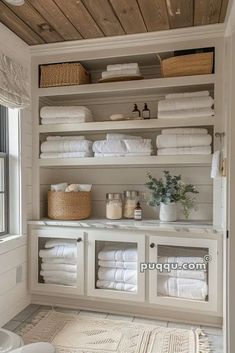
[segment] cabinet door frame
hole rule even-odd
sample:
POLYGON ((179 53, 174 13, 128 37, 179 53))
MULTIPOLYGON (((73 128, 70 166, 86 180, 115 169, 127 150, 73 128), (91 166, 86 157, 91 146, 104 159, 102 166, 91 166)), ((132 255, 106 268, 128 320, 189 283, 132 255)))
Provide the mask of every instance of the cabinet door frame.
POLYGON ((149 244, 154 243, 154 248, 149 247, 149 262, 152 263, 157 262, 158 254, 158 245, 175 246, 179 246, 193 248, 208 248, 211 259, 208 263, 208 271, 209 275, 208 286, 208 301, 201 301, 169 297, 157 296, 157 270, 153 270, 149 271, 149 302, 152 304, 156 304, 164 306, 185 309, 191 311, 195 311, 195 310, 217 314, 221 314, 221 291, 219 288, 219 283, 221 270, 220 266, 221 262, 220 259, 222 255, 222 251, 220 248, 218 239, 192 238, 188 238, 177 236, 149 236, 149 244))
POLYGON ((130 231, 123 231, 108 230, 107 232, 98 230, 92 230, 88 232, 88 260, 87 267, 88 271, 87 286, 87 295, 90 297, 103 298, 107 298, 113 300, 124 300, 132 302, 145 302, 145 274, 140 272, 140 263, 145 262, 145 236, 142 234, 137 235, 130 231), (132 243, 132 242, 137 244, 138 252, 138 264, 137 269, 138 273, 138 277, 137 281, 138 285, 138 289, 137 293, 125 292, 115 290, 105 289, 100 289, 95 287, 96 279, 96 241, 132 243))
POLYGON ((46 295, 77 295, 81 296, 84 295, 84 272, 85 268, 84 263, 84 249, 85 233, 79 229, 64 227, 65 228, 47 227, 43 227, 39 228, 32 228, 30 234, 30 257, 30 271, 29 275, 30 281, 30 288, 31 292, 38 293, 42 293, 46 295), (77 244, 77 251, 78 255, 77 266, 77 286, 69 286, 57 284, 47 284, 38 282, 39 266, 39 251, 38 242, 39 238, 58 239, 68 239, 81 240, 77 244))

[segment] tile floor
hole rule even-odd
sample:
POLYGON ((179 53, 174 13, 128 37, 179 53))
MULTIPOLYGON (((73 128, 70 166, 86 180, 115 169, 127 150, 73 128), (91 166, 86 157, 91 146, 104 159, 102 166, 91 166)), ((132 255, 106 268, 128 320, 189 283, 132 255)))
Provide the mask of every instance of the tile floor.
MULTIPOLYGON (((149 324, 168 327, 187 328, 192 328, 197 327, 194 325, 182 324, 171 322, 156 320, 146 319, 130 316, 117 315, 97 312, 87 311, 81 310, 67 309, 56 307, 54 307, 55 310, 67 313, 71 313, 76 314, 80 316, 93 316, 103 318, 107 318, 111 319, 133 321, 133 322, 149 324)), ((16 316, 3 327, 17 333, 28 324, 31 323, 35 316, 41 311, 47 309, 51 309, 51 307, 37 305, 31 304, 16 316)), ((211 353, 223 353, 223 343, 222 330, 217 328, 210 327, 204 326, 200 326, 208 336, 211 346, 211 353)))

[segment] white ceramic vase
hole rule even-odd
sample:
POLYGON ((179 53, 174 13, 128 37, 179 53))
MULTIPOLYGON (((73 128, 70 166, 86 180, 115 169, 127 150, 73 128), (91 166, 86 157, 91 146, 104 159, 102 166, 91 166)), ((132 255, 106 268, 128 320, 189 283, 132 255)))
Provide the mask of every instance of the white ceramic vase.
POLYGON ((159 217, 160 221, 165 222, 172 222, 177 221, 177 204, 173 202, 169 204, 160 203, 160 210, 159 217))

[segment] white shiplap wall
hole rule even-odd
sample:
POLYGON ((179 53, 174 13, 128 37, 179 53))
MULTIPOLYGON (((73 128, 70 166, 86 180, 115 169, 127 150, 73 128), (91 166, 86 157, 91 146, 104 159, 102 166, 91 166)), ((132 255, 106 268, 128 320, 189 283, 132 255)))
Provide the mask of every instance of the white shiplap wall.
MULTIPOLYGON (((21 223, 20 238, 19 236, 0 243, 0 327, 8 321, 26 306, 30 303, 30 298, 27 287, 27 238, 26 231, 27 227, 26 220, 30 218, 31 214, 31 195, 30 188, 32 187, 31 172, 31 157, 32 139, 31 134, 32 130, 30 109, 21 112, 21 134, 20 138, 21 142, 20 160, 21 166, 21 187, 22 191, 20 225, 21 223)), ((26 69, 30 68, 30 58, 28 46, 0 23, 0 47, 2 52, 23 65, 26 69)))

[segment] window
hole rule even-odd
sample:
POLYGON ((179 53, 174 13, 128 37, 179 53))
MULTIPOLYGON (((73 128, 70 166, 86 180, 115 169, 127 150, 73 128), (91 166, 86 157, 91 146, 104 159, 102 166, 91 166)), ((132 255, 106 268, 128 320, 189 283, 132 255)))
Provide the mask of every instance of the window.
POLYGON ((9 178, 9 174, 8 165, 9 165, 8 156, 8 112, 7 108, 0 106, 0 235, 4 235, 4 234, 8 233, 8 223, 9 218, 8 213, 8 206, 9 192, 8 194, 9 187, 8 182, 9 178))

